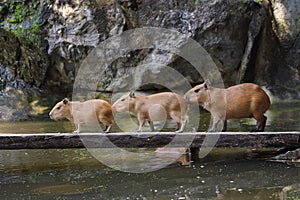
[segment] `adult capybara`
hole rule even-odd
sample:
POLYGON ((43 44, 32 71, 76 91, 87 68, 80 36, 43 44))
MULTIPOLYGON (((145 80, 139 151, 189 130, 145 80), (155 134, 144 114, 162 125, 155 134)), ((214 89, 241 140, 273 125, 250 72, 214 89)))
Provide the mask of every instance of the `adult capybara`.
POLYGON ((222 131, 226 131, 227 119, 253 118, 257 121, 255 129, 251 132, 264 131, 267 119, 267 117, 263 115, 270 108, 270 100, 268 96, 264 90, 259 86, 252 83, 248 83, 240 84, 224 89, 211 87, 208 82, 204 82, 204 83, 196 86, 187 92, 184 96, 187 102, 196 103, 202 106, 202 107, 210 112, 213 118, 213 125, 209 131, 216 131, 217 126, 220 122, 224 121, 224 126, 222 131))
POLYGON ((154 131, 153 121, 162 121, 170 119, 176 120, 177 124, 177 132, 182 132, 185 127, 187 119, 187 104, 185 100, 179 95, 175 93, 169 92, 164 92, 151 95, 147 96, 137 96, 134 92, 130 92, 128 96, 121 98, 114 103, 112 107, 115 112, 124 112, 129 111, 133 115, 137 117, 139 125, 138 131, 142 131, 142 128, 146 122, 149 123, 151 130, 154 131))
POLYGON ((50 118, 56 120, 66 118, 74 123, 76 127, 75 133, 80 133, 80 125, 89 125, 102 124, 106 126, 105 132, 107 133, 109 132, 114 121, 114 117, 112 107, 108 102, 104 100, 98 99, 89 100, 84 102, 74 101, 70 101, 66 98, 65 98, 54 106, 49 114, 50 118))

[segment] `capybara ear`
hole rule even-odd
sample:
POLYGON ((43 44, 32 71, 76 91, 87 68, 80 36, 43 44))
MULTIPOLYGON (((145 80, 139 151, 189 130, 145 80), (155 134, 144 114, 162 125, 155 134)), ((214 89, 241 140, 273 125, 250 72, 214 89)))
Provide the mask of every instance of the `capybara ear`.
POLYGON ((135 92, 133 91, 131 91, 129 95, 130 98, 135 98, 135 92))
POLYGON ((208 86, 205 82, 204 85, 205 90, 208 90, 208 86))
POLYGON ((205 80, 204 83, 204 89, 207 90, 210 88, 210 84, 211 85, 209 80, 205 80))
POLYGON ((65 105, 69 103, 69 99, 65 98, 64 97, 63 102, 65 105))

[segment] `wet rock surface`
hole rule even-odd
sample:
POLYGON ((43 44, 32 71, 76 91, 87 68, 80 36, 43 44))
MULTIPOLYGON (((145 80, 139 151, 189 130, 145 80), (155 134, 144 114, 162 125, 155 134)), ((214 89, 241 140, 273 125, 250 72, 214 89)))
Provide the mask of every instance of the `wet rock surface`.
POLYGON ((37 98, 39 92, 39 88, 42 86, 48 66, 48 60, 47 56, 40 52, 35 46, 31 45, 2 29, 0 29, 0 44, 1 42, 0 54, 0 120, 11 120, 23 118, 28 118, 28 115, 32 108, 31 108, 30 104, 34 98, 37 98))
POLYGON ((41 52, 33 45, 29 44, 6 31, 0 28, 0 37, 1 47, 0 52, 1 74, 1 91, 6 87, 10 87, 18 89, 32 88, 35 87, 39 88, 43 83, 48 66, 48 59, 46 55, 41 52))
MULTIPOLYGON (((39 12, 34 14, 35 19, 39 16, 40 27, 43 37, 37 43, 39 47, 18 38, 11 32, 0 29, 0 40, 3 45, 0 51, 0 86, 2 98, 1 107, 2 112, 1 120, 27 118, 30 108, 30 102, 40 98, 41 93, 46 99, 46 104, 50 106, 64 96, 71 97, 74 81, 82 64, 92 50, 108 38, 119 35, 127 30, 144 27, 157 27, 175 30, 197 41, 211 56, 218 67, 226 86, 244 82, 256 82, 271 91, 274 96, 285 99, 299 98, 300 84, 299 70, 300 66, 299 53, 300 44, 299 33, 300 25, 299 0, 283 1, 264 1, 260 3, 254 0, 244 1, 231 1, 225 0, 203 1, 179 0, 172 1, 160 0, 149 0, 145 1, 135 0, 58 0, 52 1, 48 0, 36 4, 39 12), (24 101, 9 101, 14 97, 22 92, 24 101), (17 113, 11 110, 22 110, 22 114, 7 114, 6 110, 17 113), (28 109, 20 109, 17 104, 28 105, 28 109)), ((123 55, 113 61, 100 67, 100 71, 97 80, 97 90, 103 92, 110 92, 128 87, 133 74, 142 78, 145 73, 150 74, 153 80, 157 79, 159 74, 165 73, 164 65, 173 68, 188 79, 191 84, 198 84, 204 80, 188 62, 178 56, 154 47, 149 49, 139 49, 123 55), (140 71, 136 70, 137 66, 141 66, 140 71), (162 63, 163 65, 157 65, 150 63, 162 63)), ((9 11, 13 2, 15 7, 17 2, 7 1, 1 7, 1 28, 14 27, 19 25, 8 26, 10 20, 19 14, 9 11)), ((145 90, 162 89, 162 87, 154 84, 141 87, 145 90)), ((23 20, 20 25, 29 24, 31 20, 23 20)), ((32 7, 33 3, 26 2, 24 6, 32 7)))

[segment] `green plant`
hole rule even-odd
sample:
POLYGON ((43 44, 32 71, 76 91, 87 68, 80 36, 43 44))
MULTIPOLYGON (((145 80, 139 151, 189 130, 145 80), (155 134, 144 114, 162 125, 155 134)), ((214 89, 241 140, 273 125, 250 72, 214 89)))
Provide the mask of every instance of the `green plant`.
POLYGON ((18 1, 20 2, 14 1, 16 2, 7 3, 2 6, 0 8, 2 12, 6 12, 7 13, 6 17, 0 25, 0 27, 1 27, 15 34, 17 37, 22 38, 31 43, 37 45, 35 46, 39 46, 39 37, 42 23, 41 25, 38 14, 40 3, 39 1, 34 1, 26 3, 28 1, 18 1))

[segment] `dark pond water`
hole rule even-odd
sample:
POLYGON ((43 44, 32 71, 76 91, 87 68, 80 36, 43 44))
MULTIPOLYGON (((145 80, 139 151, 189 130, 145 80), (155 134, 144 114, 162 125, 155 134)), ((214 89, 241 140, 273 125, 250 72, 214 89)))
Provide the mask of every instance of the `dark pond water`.
POLYGON ((225 199, 248 200, 259 199, 263 200, 272 199, 299 199, 300 195, 299 188, 300 172, 299 168, 282 164, 255 161, 255 162, 248 161, 246 162, 215 163, 205 164, 197 163, 186 166, 174 165, 151 173, 135 174, 116 171, 101 165, 92 168, 80 166, 73 168, 16 172, 11 171, 7 172, 3 171, 0 176, 1 190, 1 199, 161 199, 225 199))
MULTIPOLYGON (((300 200, 300 169, 294 165, 264 161, 241 161, 234 159, 236 155, 242 156, 246 149, 230 149, 214 150, 202 161, 193 162, 190 158, 190 154, 183 154, 180 160, 164 168, 149 173, 131 173, 119 171, 102 164, 97 160, 85 149, 53 149, 49 150, 0 150, 0 199, 134 199, 157 199, 161 200, 168 199, 195 199, 206 200, 210 199, 251 200, 257 199, 266 200, 270 199, 289 200, 300 200), (224 159, 225 156, 233 158, 231 159, 224 159)), ((300 113, 300 102, 287 103, 273 104, 271 109, 268 113, 268 123, 265 131, 300 131, 299 117, 300 113)), ((65 121, 54 122, 47 120, 40 121, 12 122, 0 122, 0 132, 5 133, 11 132, 16 133, 39 132, 68 132, 73 130, 73 125, 65 121)), ((254 127, 255 122, 251 120, 235 120, 228 124, 228 131, 247 131, 254 127)), ((199 131, 206 131, 209 124, 209 114, 202 111, 199 131)), ((106 156, 113 158, 113 151, 106 156)), ((152 165, 159 165, 158 161, 153 161, 152 165)))

